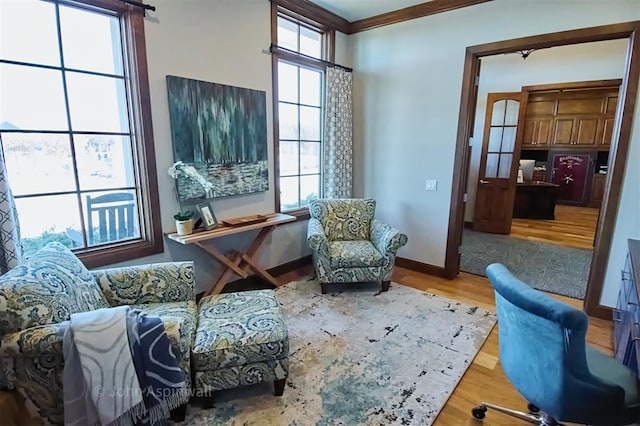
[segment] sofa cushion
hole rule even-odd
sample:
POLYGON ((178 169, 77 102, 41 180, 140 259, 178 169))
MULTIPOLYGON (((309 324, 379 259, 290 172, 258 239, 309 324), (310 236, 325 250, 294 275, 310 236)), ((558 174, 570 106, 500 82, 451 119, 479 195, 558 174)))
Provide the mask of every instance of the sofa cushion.
POLYGON ((90 271, 100 286, 105 297, 111 306, 130 305, 173 302, 192 300, 195 302, 195 280, 193 262, 188 261, 184 262, 167 262, 119 267, 90 271))
POLYGON ((195 342, 192 350, 193 368, 197 371, 203 371, 250 364, 270 360, 287 358, 289 349, 288 334, 280 306, 273 290, 257 290, 243 292, 220 294, 202 298, 198 304, 199 316, 195 342))
POLYGON ((370 240, 370 227, 375 213, 376 203, 374 199, 317 199, 310 201, 309 206, 310 215, 321 222, 326 236, 329 241, 340 240, 345 240, 349 241, 358 240, 370 240))
POLYGON ((48 244, 22 263, 0 277, 0 336, 34 326, 61 322, 70 319, 70 314, 109 307, 109 306, 94 278, 78 258, 65 246, 56 242, 48 244))
POLYGON ((376 248, 370 241, 333 241, 329 243, 329 251, 331 269, 344 268, 382 266, 384 263, 384 258, 376 248))

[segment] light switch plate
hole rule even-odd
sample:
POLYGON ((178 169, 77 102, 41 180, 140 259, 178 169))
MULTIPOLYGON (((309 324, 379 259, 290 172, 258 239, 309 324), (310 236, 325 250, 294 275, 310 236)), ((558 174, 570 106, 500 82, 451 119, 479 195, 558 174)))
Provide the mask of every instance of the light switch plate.
POLYGON ((436 191, 437 189, 437 180, 435 180, 427 179, 426 181, 425 190, 430 191, 436 191))

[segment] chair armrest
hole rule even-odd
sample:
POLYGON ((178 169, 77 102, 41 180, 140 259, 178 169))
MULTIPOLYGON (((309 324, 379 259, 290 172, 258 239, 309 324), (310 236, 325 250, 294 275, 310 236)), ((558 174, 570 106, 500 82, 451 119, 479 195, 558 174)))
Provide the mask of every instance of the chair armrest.
POLYGON ((389 225, 382 222, 380 220, 374 219, 371 224, 371 241, 379 252, 386 256, 395 256, 397 250, 407 244, 408 237, 397 229, 391 228, 389 225))
POLYGON ((50 324, 33 327, 3 336, 0 347, 0 357, 4 358, 18 356, 33 356, 37 357, 46 353, 58 355, 62 358, 63 351, 62 346, 64 333, 69 324, 69 320, 56 324, 50 324))
POLYGON ((310 218, 308 222, 307 243, 316 255, 327 258, 329 257, 328 242, 321 223, 318 219, 314 218, 310 218))
POLYGON ((54 371, 61 372, 64 364, 63 349, 63 339, 64 333, 69 324, 69 320, 61 323, 35 326, 21 331, 4 335, 0 343, 0 389, 15 390, 19 382, 26 380, 39 381, 42 375, 49 377, 49 372, 54 371))
POLYGON ((0 343, 0 361, 2 365, 2 374, 0 387, 12 390, 18 390, 28 403, 31 412, 41 417, 44 423, 63 424, 63 397, 62 378, 64 366, 63 345, 64 334, 69 324, 69 320, 60 323, 35 326, 17 332, 4 335, 0 343))
POLYGON ((170 262, 123 267, 91 271, 111 306, 189 301, 195 301, 195 280, 193 262, 170 262))

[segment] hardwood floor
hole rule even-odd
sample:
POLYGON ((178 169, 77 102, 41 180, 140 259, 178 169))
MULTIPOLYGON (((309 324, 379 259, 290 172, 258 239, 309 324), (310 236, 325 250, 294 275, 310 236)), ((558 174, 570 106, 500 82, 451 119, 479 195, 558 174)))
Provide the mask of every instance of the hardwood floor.
MULTIPOLYGON (((470 414, 471 408, 483 401, 505 406, 513 409, 526 411, 526 402, 509 382, 500 365, 498 343, 498 329, 496 325, 435 421, 434 426, 454 426, 458 425, 489 426, 515 426, 529 424, 490 410, 483 422, 475 421, 470 414)), ((404 268, 396 267, 394 274, 394 282, 445 297, 451 298, 470 305, 478 306, 495 311, 495 307, 493 289, 486 278, 464 273, 454 280, 447 280, 412 271, 404 268)), ((612 353, 612 323, 597 319, 590 319, 590 326, 588 331, 587 340, 607 353, 612 353)), ((25 424, 24 407, 15 401, 14 393, 0 392, 0 412, 2 412, 2 424, 25 424)), ((280 282, 289 282, 311 273, 311 267, 304 267, 277 277, 280 282)), ((552 294, 551 296, 577 307, 581 307, 582 301, 552 294)))
MULTIPOLYGON (((498 326, 496 325, 472 363, 436 419, 434 426, 454 426, 458 425, 511 426, 525 425, 530 424, 491 410, 487 412, 487 417, 481 422, 471 418, 470 410, 483 401, 526 412, 527 403, 510 383, 502 370, 499 359, 498 336, 498 326)), ((493 290, 487 278, 463 273, 455 280, 451 281, 434 277, 397 267, 394 276, 394 281, 418 289, 441 296, 455 299, 467 304, 480 306, 495 311, 495 307, 493 290)), ((591 318, 586 340, 606 353, 612 353, 612 322, 591 318)), ((553 294, 551 296, 581 309, 582 301, 553 294)))
MULTIPOLYGON (((483 401, 501 405, 512 409, 526 411, 527 402, 511 384, 502 369, 499 361, 498 326, 496 325, 491 332, 469 368, 460 381, 435 421, 434 426, 456 426, 460 425, 485 426, 517 426, 530 424, 496 412, 489 411, 486 418, 481 422, 471 418, 471 409, 483 401)), ((494 292, 487 278, 463 273, 454 280, 448 280, 428 275, 403 268, 396 267, 393 278, 394 283, 398 283, 427 292, 459 301, 474 306, 479 306, 495 312, 494 292)), ((612 354, 612 322, 591 318, 587 336, 588 342, 608 354, 612 354)), ((289 282, 311 272, 310 267, 278 277, 281 282, 289 282)), ((578 308, 582 308, 582 301, 554 294, 549 294, 553 297, 578 308)))
POLYGON ((592 249, 598 219, 599 209, 595 208, 561 205, 557 205, 555 211, 555 220, 525 219, 514 218, 512 222, 511 231, 511 236, 529 240, 556 244, 571 247, 588 249, 592 249))
POLYGON ((0 391, 0 410, 1 416, 0 424, 13 425, 23 425, 40 424, 33 420, 29 420, 23 401, 22 397, 15 392, 0 391))

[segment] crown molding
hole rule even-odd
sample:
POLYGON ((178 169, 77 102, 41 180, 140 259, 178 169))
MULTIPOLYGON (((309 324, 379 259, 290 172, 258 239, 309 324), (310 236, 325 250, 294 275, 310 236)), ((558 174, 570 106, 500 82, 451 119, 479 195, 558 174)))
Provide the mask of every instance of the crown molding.
POLYGON ((493 0, 434 0, 405 8, 351 22, 340 16, 326 9, 307 0, 269 0, 274 4, 301 16, 346 34, 352 34, 401 22, 457 9, 487 2, 493 0))
POLYGON ((328 27, 344 33, 349 33, 349 21, 307 0, 269 0, 274 4, 294 13, 328 27))
POLYGON ((352 34, 376 28, 406 21, 453 10, 487 2, 492 0, 434 0, 427 2, 397 10, 367 18, 351 22, 349 26, 348 34, 352 34))

